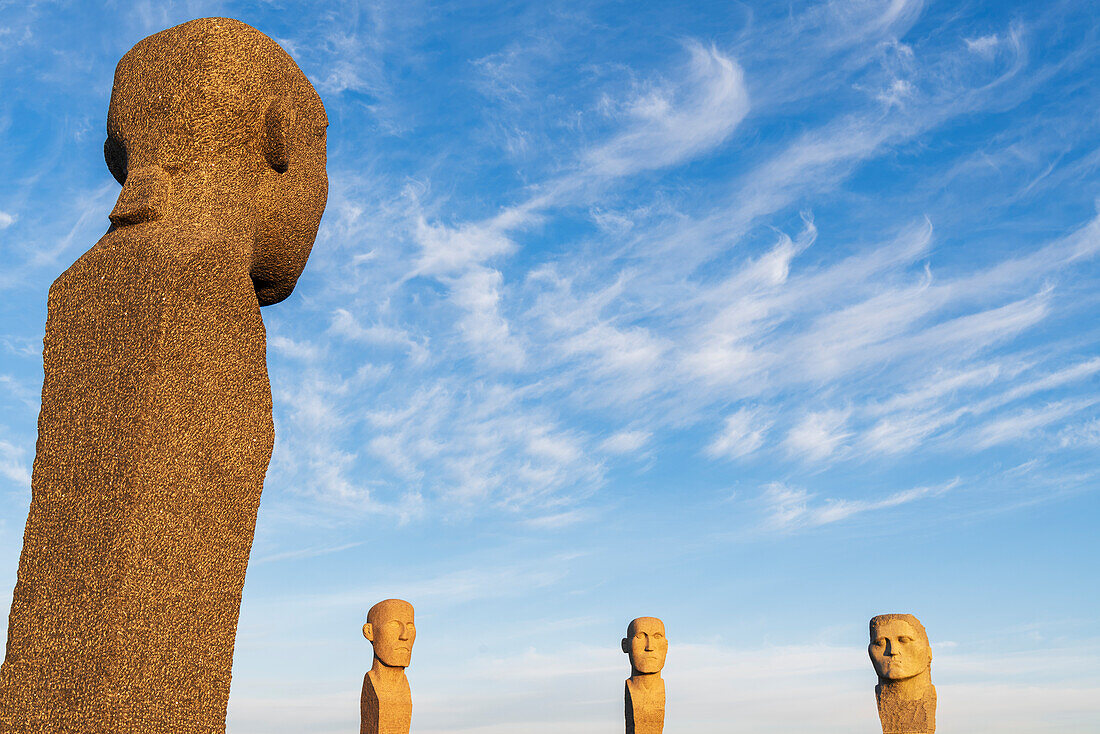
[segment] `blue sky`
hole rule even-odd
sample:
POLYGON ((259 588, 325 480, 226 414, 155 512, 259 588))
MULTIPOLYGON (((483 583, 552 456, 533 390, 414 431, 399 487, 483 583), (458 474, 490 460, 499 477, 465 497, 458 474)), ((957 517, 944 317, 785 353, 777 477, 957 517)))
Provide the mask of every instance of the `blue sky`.
POLYGON ((314 82, 329 111, 330 200, 313 255, 292 299, 265 310, 277 432, 242 609, 229 720, 232 734, 353 731, 370 646, 358 633, 370 604, 394 595, 415 603, 419 633, 413 657, 414 732, 621 732, 621 682, 630 670, 617 644, 632 616, 662 616, 669 631, 667 733, 878 731, 865 621, 878 612, 914 612, 931 633, 941 732, 1086 732, 1100 728, 1100 595, 1097 591, 1100 447, 1100 218, 1099 25, 1091 2, 860 0, 825 2, 9 2, 0 6, 0 450, 0 589, 12 589, 27 508, 41 377, 41 344, 48 284, 103 233, 118 190, 100 155, 114 63, 143 36, 195 17, 224 14, 248 22, 280 41, 314 82))

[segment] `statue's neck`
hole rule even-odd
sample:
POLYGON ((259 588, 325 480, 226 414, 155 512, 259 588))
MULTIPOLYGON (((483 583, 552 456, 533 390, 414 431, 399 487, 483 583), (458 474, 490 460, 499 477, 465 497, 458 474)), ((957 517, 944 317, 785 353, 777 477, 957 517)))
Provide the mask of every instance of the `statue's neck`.
POLYGON ((647 692, 651 692, 657 690, 663 690, 663 681, 659 672, 650 674, 640 673, 633 669, 630 679, 631 683, 634 688, 647 692))
POLYGON ((918 700, 924 698, 932 687, 930 668, 915 676, 907 679, 894 681, 880 678, 879 686, 882 694, 887 694, 901 700, 918 700))
POLYGON ((185 233, 215 231, 229 239, 250 242, 254 241, 257 218, 257 204, 264 193, 261 180, 233 165, 221 166, 210 163, 204 163, 170 174, 158 165, 137 168, 128 176, 120 195, 117 211, 124 215, 120 224, 147 222, 155 222, 164 227, 185 233))
POLYGON ((388 689, 392 689, 396 687, 407 687, 407 680, 404 667, 389 666, 383 663, 379 658, 375 657, 371 669, 371 675, 378 684, 388 689))
POLYGON ((246 194, 241 192, 235 193, 213 189, 208 191, 194 190, 172 194, 165 222, 182 226, 215 228, 239 238, 251 239, 255 228, 256 217, 254 204, 246 194))

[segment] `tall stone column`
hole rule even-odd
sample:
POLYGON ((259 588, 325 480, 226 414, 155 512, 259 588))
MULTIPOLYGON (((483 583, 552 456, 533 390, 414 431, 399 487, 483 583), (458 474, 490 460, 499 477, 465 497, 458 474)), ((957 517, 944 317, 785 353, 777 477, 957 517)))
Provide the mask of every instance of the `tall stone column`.
POLYGON ((878 678, 875 693, 883 734, 934 734, 936 727, 937 694, 931 679, 932 652, 925 629, 919 620, 911 614, 884 614, 872 618, 869 624, 870 640, 868 651, 878 678))
POLYGON ((52 284, 44 345, 44 382, 30 507, 10 618, 6 656, 0 672, 0 732, 7 734, 224 733, 236 626, 263 482, 273 445, 272 408, 261 307, 289 296, 308 256, 327 196, 323 105, 294 62, 270 38, 235 20, 213 18, 193 21, 145 39, 125 56, 116 70, 105 150, 109 168, 124 185, 107 234, 52 284))
POLYGON ((629 655, 631 666, 631 676, 625 682, 624 694, 626 734, 662 734, 665 716, 665 686, 661 674, 666 660, 668 645, 664 624, 660 619, 653 617, 639 617, 629 623, 626 636, 621 643, 622 650, 629 655))
POLYGON ((388 599, 374 605, 368 612, 368 620, 363 627, 363 636, 371 642, 374 653, 371 669, 364 676, 360 705, 361 722, 360 734, 410 734, 412 714, 412 696, 405 670, 411 661, 411 652, 416 636, 413 606, 405 600, 388 599))

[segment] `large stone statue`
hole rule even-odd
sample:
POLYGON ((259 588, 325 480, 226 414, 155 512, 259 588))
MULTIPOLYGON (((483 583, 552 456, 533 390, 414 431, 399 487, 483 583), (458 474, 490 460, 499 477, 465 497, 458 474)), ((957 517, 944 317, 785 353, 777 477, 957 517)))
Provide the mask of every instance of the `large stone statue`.
POLYGON ((368 621, 363 627, 363 636, 372 643, 374 654, 372 667, 364 677, 361 699, 361 734, 409 734, 412 715, 412 701, 410 687, 404 670, 411 662, 411 651, 416 635, 413 606, 407 602, 397 599, 388 599, 374 605, 368 612, 368 621))
POLYGON ((189 22, 144 39, 117 66, 107 122, 106 162, 123 187, 106 234, 55 281, 50 290, 44 345, 44 382, 30 505, 0 678, 0 731, 4 734, 213 734, 223 732, 240 601, 264 477, 273 445, 272 407, 260 308, 289 296, 310 252, 327 198, 325 112, 319 97, 292 59, 266 35, 233 19, 209 18, 189 22))
POLYGON ((932 654, 926 631, 918 619, 911 614, 885 614, 870 619, 870 642, 868 650, 879 680, 875 690, 878 709, 884 734, 931 734, 935 733, 936 691, 932 684, 930 670, 932 654))
POLYGON ((665 688, 661 673, 665 663, 668 647, 664 624, 660 619, 652 617, 639 617, 629 623, 626 636, 621 643, 623 652, 629 655, 631 666, 631 676, 626 680, 625 697, 626 734, 661 734, 664 725, 665 703, 665 688))

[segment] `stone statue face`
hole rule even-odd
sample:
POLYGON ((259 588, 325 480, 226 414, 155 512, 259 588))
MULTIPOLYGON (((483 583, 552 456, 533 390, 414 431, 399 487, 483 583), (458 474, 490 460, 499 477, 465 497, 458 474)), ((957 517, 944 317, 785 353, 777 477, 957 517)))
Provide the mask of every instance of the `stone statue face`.
POLYGON ((622 648, 629 656, 633 671, 642 674, 658 674, 664 666, 668 648, 664 624, 660 619, 652 617, 641 617, 632 621, 628 627, 628 636, 622 640, 622 648))
POLYGON ((411 662, 411 650, 416 637, 413 606, 404 600, 390 599, 375 605, 368 613, 368 621, 363 628, 363 635, 372 642, 375 655, 385 666, 406 668, 411 662))
POLYGON ((868 650, 875 669, 880 679, 886 681, 897 681, 914 677, 929 669, 932 657, 931 650, 927 637, 904 619, 885 619, 871 628, 871 640, 868 650))

